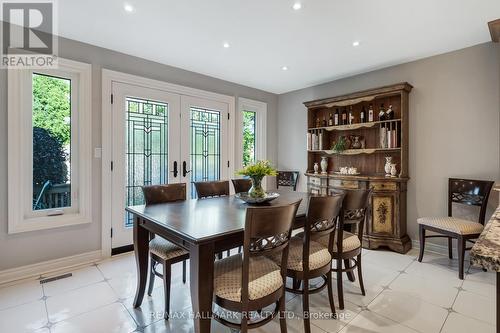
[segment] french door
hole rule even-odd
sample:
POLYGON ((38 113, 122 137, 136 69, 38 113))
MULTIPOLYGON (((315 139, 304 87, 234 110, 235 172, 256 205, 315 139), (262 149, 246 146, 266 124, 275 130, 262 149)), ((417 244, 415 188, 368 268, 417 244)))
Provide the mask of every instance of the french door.
POLYGON ((165 184, 183 182, 187 184, 187 199, 196 197, 193 182, 228 178, 229 155, 228 148, 228 104, 135 85, 112 82, 113 101, 112 113, 112 249, 132 244, 132 216, 125 211, 125 206, 145 204, 141 187, 145 185, 165 184))

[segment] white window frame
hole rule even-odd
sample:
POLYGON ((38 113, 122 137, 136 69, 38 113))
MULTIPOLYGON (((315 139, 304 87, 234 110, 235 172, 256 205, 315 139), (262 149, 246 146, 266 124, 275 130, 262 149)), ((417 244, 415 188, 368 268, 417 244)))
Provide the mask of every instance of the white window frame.
POLYGON ((237 145, 236 152, 237 156, 236 161, 238 169, 243 168, 243 117, 242 115, 243 111, 250 111, 256 113, 255 136, 256 140, 255 155, 256 160, 267 160, 267 103, 246 98, 239 97, 238 100, 238 109, 236 123, 236 131, 237 145))
POLYGON ((91 169, 92 165, 91 132, 91 65, 66 59, 58 58, 58 69, 32 70, 8 70, 8 227, 8 234, 46 229, 92 222, 91 199, 91 169), (32 206, 32 80, 32 73, 37 73, 71 79, 71 104, 72 108, 71 113, 71 207, 33 211, 32 206))

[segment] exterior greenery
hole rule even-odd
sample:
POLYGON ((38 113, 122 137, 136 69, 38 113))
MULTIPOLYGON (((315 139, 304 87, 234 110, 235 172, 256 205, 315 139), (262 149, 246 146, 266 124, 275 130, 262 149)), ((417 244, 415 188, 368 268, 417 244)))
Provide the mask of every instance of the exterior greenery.
POLYGON ((60 141, 55 137, 49 133, 46 129, 35 127, 33 130, 33 186, 42 186, 47 181, 51 181, 52 184, 58 184, 65 183, 68 179, 68 172, 66 164, 66 160, 67 156, 60 141))
POLYGON ((255 163, 255 131, 256 113, 249 111, 244 111, 243 114, 243 166, 246 167, 251 163, 255 163))

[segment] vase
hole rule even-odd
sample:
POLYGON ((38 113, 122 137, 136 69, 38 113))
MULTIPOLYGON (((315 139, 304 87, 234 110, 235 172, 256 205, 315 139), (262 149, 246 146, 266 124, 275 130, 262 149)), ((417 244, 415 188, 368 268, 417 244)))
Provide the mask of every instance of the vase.
POLYGON ((390 176, 391 174, 391 170, 392 158, 391 156, 387 156, 385 157, 386 161, 384 168, 384 170, 386 174, 386 176, 390 176))
POLYGON ((250 177, 252 185, 249 191, 248 192, 249 196, 253 198, 261 198, 265 197, 266 193, 262 187, 262 181, 263 177, 250 177))
POLYGON ((395 177, 397 174, 396 164, 391 164, 391 167, 390 172, 391 176, 395 177))
POLYGON ((328 162, 327 157, 321 157, 321 161, 320 163, 321 169, 321 173, 323 174, 327 174, 327 172, 328 162))
POLYGON ((314 173, 317 174, 318 174, 319 168, 318 164, 316 161, 314 164, 314 173))

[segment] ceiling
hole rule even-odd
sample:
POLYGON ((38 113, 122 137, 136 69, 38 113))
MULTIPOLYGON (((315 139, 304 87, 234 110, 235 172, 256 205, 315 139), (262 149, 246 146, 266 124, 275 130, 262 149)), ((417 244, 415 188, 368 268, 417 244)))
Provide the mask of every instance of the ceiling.
POLYGON ((78 0, 59 1, 59 35, 162 63, 275 93, 282 93, 326 82, 340 78, 482 43, 490 40, 487 22, 500 17, 500 0, 299 0, 303 7, 299 10, 293 10, 293 0, 78 0), (133 6, 132 14, 124 9, 126 4, 133 6), (359 46, 353 47, 354 41, 359 41, 359 46), (222 47, 225 42, 229 43, 229 48, 222 47), (288 70, 281 70, 286 65, 288 70))

